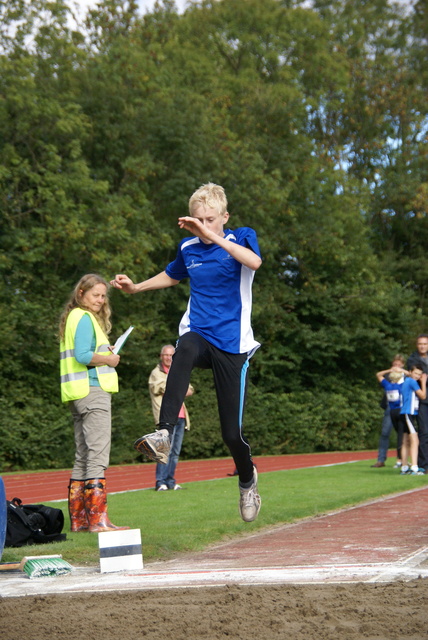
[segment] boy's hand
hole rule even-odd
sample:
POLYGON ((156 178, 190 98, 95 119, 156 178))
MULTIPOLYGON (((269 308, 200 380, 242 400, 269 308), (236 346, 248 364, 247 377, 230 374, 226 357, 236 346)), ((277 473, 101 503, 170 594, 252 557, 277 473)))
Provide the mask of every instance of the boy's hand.
POLYGON ((127 275, 123 274, 117 274, 114 279, 110 281, 111 286, 116 287, 114 288, 120 289, 128 293, 135 293, 135 285, 131 279, 127 275))
POLYGON ((194 235, 200 238, 205 240, 212 241, 213 237, 213 232, 209 230, 197 219, 193 217, 189 216, 185 216, 178 219, 178 224, 181 229, 185 229, 194 235))

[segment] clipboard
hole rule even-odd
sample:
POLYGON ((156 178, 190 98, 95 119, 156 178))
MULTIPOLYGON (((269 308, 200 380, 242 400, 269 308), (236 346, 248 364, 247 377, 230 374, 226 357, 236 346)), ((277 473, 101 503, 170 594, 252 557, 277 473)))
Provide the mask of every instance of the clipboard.
POLYGON ((134 328, 135 327, 131 325, 116 341, 113 348, 113 352, 114 354, 118 354, 124 345, 134 328))

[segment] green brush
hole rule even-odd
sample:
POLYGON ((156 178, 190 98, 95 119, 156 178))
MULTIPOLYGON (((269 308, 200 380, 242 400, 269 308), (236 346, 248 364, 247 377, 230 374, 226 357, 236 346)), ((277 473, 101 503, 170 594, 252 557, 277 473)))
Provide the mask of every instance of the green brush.
POLYGON ((69 563, 63 560, 61 555, 52 555, 48 556, 30 556, 24 557, 20 562, 0 563, 0 571, 3 571, 19 569, 26 573, 30 579, 34 578, 55 576, 67 574, 74 569, 69 563))

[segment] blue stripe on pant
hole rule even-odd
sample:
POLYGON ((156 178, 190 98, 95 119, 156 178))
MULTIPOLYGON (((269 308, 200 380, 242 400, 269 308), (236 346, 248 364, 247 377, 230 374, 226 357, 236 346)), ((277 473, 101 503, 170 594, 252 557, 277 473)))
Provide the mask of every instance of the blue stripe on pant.
POLYGON ((253 475, 253 465, 251 457, 250 447, 242 432, 242 422, 244 411, 249 366, 247 354, 231 354, 217 348, 195 332, 187 332, 179 339, 168 376, 160 412, 159 428, 167 428, 171 431, 177 420, 177 416, 185 398, 193 368, 212 369, 221 427, 222 438, 229 449, 238 471, 240 481, 244 483, 251 482, 253 475))

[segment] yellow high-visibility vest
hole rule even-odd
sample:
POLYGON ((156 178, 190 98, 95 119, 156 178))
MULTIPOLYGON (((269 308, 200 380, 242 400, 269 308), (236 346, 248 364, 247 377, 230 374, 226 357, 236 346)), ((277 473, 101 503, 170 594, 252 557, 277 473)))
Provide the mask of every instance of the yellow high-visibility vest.
MULTIPOLYGON (((76 361, 74 353, 75 337, 78 324, 83 315, 88 314, 92 322, 95 331, 96 345, 95 352, 102 355, 110 355, 109 342, 107 337, 93 314, 85 309, 75 308, 69 313, 66 324, 64 336, 60 344, 60 368, 61 398, 63 402, 67 402, 85 397, 89 394, 89 382, 88 367, 76 361)), ((100 386, 105 391, 111 393, 118 392, 118 377, 115 368, 105 365, 95 366, 100 386)))

